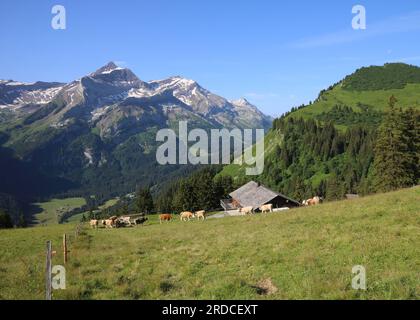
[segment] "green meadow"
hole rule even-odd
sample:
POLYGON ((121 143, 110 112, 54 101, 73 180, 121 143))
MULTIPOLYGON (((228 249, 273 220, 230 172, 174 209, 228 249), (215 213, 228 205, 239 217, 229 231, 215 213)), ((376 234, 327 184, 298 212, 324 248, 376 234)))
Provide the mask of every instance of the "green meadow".
MULTIPOLYGON (((87 211, 80 213, 70 216, 67 220, 66 218, 66 222, 73 223, 75 223, 80 222, 83 216, 84 215, 87 219, 89 212, 87 211)), ((98 207, 98 210, 104 210, 110 207, 111 207, 117 203, 119 199, 118 197, 114 198, 113 198, 107 201, 103 204, 98 207)))
POLYGON ((408 84, 402 89, 375 90, 357 91, 345 90, 338 85, 322 94, 322 97, 308 107, 298 110, 291 115, 296 118, 313 119, 321 113, 330 111, 335 105, 345 105, 351 107, 356 112, 363 112, 357 106, 359 103, 370 107, 374 110, 381 112, 385 111, 389 103, 389 99, 393 94, 398 100, 397 106, 404 108, 412 107, 415 108, 420 108, 420 100, 419 96, 420 88, 420 84, 408 84))
POLYGON ((40 209, 39 213, 35 214, 35 219, 34 224, 48 225, 51 224, 58 224, 59 216, 73 209, 81 207, 86 204, 85 198, 67 198, 63 199, 53 199, 47 202, 37 203, 33 204, 40 209))
POLYGON ((349 201, 331 202, 315 207, 300 208, 280 213, 185 222, 180 222, 178 218, 171 222, 160 225, 154 215, 145 225, 131 228, 92 230, 86 224, 81 234, 75 238, 75 223, 24 229, 0 230, 0 299, 44 299, 45 242, 50 239, 56 252, 52 264, 63 264, 61 244, 63 232, 69 235, 69 260, 66 266, 67 290, 54 291, 53 299, 420 299, 420 187, 381 194, 349 201), (354 290, 351 285, 353 276, 352 267, 356 265, 365 266, 367 274, 367 291, 354 290))

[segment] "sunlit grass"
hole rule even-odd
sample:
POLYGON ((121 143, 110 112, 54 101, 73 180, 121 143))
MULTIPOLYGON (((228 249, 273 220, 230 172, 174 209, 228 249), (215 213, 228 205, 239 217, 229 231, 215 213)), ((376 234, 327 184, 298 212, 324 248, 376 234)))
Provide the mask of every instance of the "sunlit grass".
POLYGON ((419 108, 420 106, 419 92, 420 88, 420 84, 408 84, 405 88, 401 89, 366 91, 358 91, 356 92, 342 89, 339 85, 332 90, 325 93, 323 99, 312 104, 310 107, 301 109, 293 113, 293 117, 299 118, 312 119, 317 115, 329 111, 336 105, 345 105, 353 108, 357 112, 362 112, 357 106, 358 102, 369 106, 378 111, 383 111, 388 107, 389 99, 393 94, 398 100, 397 106, 404 108, 412 107, 419 108))
POLYGON ((410 189, 353 200, 329 203, 316 207, 303 208, 281 213, 186 222, 180 222, 178 218, 171 222, 160 225, 156 216, 150 217, 150 221, 143 226, 121 229, 104 229, 92 230, 86 227, 84 232, 77 240, 73 239, 75 224, 70 224, 29 229, 0 231, 0 298, 23 299, 43 299, 44 281, 45 240, 51 239, 57 254, 54 258, 54 264, 62 264, 61 241, 64 231, 70 234, 70 246, 69 261, 67 265, 67 290, 54 292, 54 299, 309 299, 419 299, 420 292, 420 187, 410 189), (367 291, 357 291, 351 288, 352 270, 353 265, 364 265, 367 271, 367 291), (270 279, 278 290, 273 295, 260 295, 255 285, 264 279, 270 279))
POLYGON ((59 216, 73 209, 81 207, 86 204, 85 198, 67 198, 63 199, 53 199, 47 202, 33 204, 38 207, 43 211, 35 215, 34 224, 57 224, 59 221, 59 216))

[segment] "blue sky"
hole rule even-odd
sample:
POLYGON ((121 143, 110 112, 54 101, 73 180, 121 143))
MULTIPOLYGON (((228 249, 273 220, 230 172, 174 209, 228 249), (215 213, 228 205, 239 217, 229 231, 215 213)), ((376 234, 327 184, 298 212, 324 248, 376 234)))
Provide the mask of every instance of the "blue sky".
POLYGON ((67 0, 46 1, 2 0, 0 4, 0 79, 11 79, 23 81, 71 81, 95 70, 109 61, 114 61, 133 70, 143 80, 159 79, 174 75, 179 75, 196 80, 204 87, 229 99, 244 97, 256 105, 267 114, 278 115, 296 106, 314 99, 320 90, 336 82, 359 67, 399 61, 420 65, 420 4, 419 0, 313 1, 216 0, 208 1, 176 0, 101 1, 67 0), (67 30, 53 30, 51 26, 51 8, 56 4, 64 5, 67 12, 67 30), (351 29, 352 7, 357 4, 365 5, 367 14, 367 30, 356 30, 351 29))

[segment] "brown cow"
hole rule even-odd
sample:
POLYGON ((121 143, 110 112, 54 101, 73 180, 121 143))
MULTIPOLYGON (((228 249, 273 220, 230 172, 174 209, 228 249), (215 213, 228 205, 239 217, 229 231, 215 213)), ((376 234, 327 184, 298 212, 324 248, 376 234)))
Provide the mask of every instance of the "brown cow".
POLYGON ((183 221, 188 221, 186 220, 190 221, 190 219, 194 217, 194 214, 192 212, 186 211, 185 212, 181 212, 180 215, 180 220, 183 221))
POLYGON ((160 224, 162 224, 162 221, 166 221, 168 222, 172 220, 172 214, 160 214, 159 217, 160 224))
POLYGON ((105 221, 104 219, 105 224, 105 228, 113 228, 114 226, 114 220, 110 219, 106 219, 105 221))
POLYGON ((321 198, 318 196, 317 196, 310 199, 309 199, 303 202, 304 205, 306 206, 310 206, 319 205, 321 201, 321 198))
POLYGON ((117 225, 115 223, 118 217, 117 216, 113 216, 105 220, 104 221, 105 228, 112 228, 117 225))

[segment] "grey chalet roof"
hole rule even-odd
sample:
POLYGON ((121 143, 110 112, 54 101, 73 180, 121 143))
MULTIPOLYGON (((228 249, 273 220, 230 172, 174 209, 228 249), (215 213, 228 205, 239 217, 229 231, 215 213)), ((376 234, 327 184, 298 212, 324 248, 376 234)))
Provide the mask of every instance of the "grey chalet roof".
POLYGON ((301 205, 297 201, 290 198, 282 194, 273 191, 264 186, 253 181, 251 181, 238 189, 229 194, 231 197, 239 202, 242 207, 251 207, 257 208, 265 204, 267 204, 274 199, 278 197, 281 197, 290 201, 298 205, 301 205))

